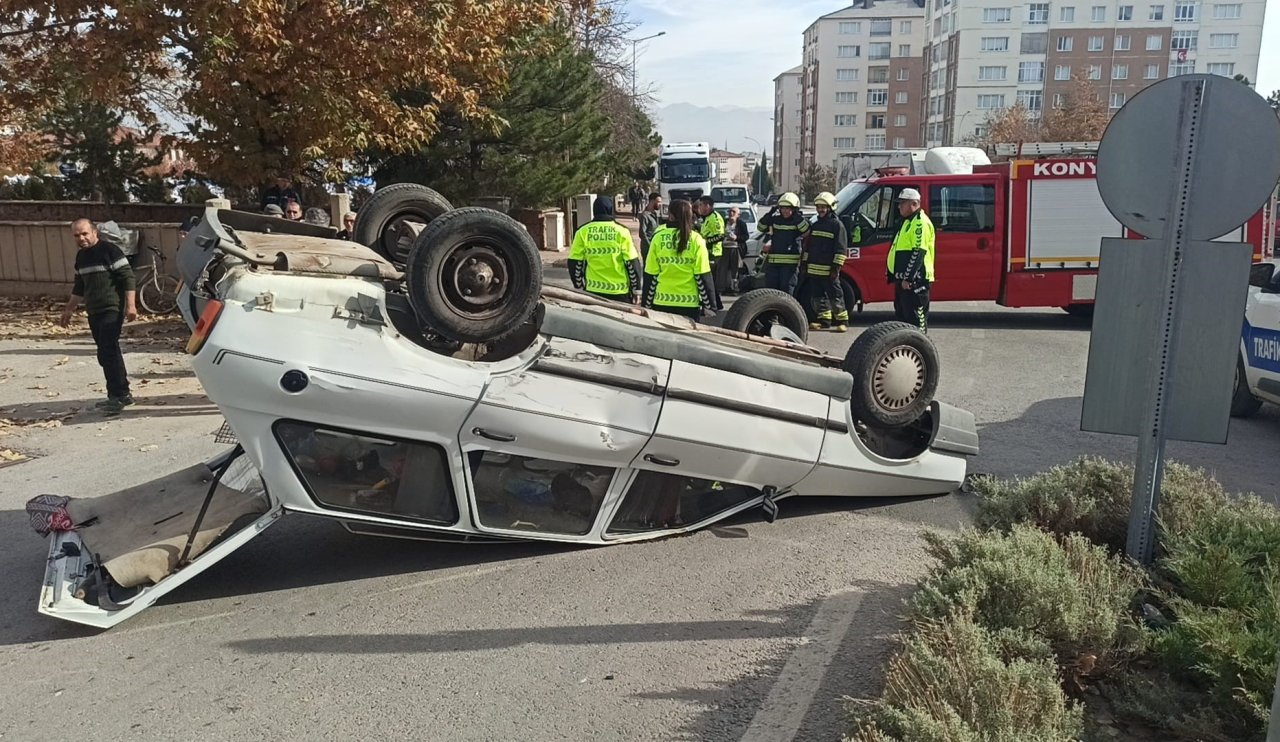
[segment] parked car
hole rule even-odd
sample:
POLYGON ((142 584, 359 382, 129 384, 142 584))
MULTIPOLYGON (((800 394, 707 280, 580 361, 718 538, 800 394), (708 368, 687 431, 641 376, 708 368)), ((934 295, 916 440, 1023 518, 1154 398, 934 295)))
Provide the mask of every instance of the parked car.
POLYGON ((1277 261, 1273 260, 1252 265, 1241 343, 1241 351, 1237 366, 1231 412, 1235 416, 1246 417, 1256 413, 1265 401, 1280 405, 1280 272, 1277 261))
POLYGON ((234 551, 288 512, 332 518, 359 534, 482 543, 525 539, 602 546, 680 534, 756 508, 772 521, 782 499, 793 496, 905 496, 947 493, 961 484, 978 441, 973 416, 933 398, 939 373, 937 352, 926 335, 903 323, 882 323, 862 332, 842 360, 805 345, 804 311, 786 294, 761 289, 738 298, 719 328, 542 284, 541 260, 526 229, 505 214, 478 208, 448 209, 424 223, 415 220, 444 198, 419 186, 375 192, 360 215, 378 214, 382 230, 365 233, 371 247, 318 235, 319 227, 210 208, 177 253, 184 287, 179 303, 192 332, 187 348, 195 374, 226 420, 229 452, 160 480, 99 497, 33 501, 52 543, 37 610, 51 616, 99 627, 117 625, 234 551), (400 238, 414 233, 406 255, 400 238), (404 254, 403 271, 391 262, 404 254))

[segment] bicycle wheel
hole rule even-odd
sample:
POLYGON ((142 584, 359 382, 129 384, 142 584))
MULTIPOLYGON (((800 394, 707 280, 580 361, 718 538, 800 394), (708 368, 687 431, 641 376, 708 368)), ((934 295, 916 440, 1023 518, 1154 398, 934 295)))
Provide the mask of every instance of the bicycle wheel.
POLYGON ((143 309, 148 313, 158 315, 169 314, 176 310, 177 306, 178 280, 172 276, 166 274, 155 276, 139 285, 138 292, 138 299, 143 309))

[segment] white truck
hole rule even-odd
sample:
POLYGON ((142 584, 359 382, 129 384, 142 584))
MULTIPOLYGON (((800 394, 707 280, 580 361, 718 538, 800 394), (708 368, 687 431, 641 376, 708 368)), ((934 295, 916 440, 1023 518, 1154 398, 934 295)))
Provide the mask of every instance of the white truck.
POLYGON ((665 216, 668 203, 677 198, 692 201, 704 195, 710 194, 714 172, 714 167, 710 159, 711 147, 708 142, 663 144, 659 155, 657 178, 663 202, 662 212, 665 216))
POLYGON ((1251 273, 1241 343, 1241 353, 1238 363, 1231 412, 1236 417, 1246 417, 1258 411, 1264 401, 1280 405, 1280 272, 1274 259, 1253 265, 1251 273))

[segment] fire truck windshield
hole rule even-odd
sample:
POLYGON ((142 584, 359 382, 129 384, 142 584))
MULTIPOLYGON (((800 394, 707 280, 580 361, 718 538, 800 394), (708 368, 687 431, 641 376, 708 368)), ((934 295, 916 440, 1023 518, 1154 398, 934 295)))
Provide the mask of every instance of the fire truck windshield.
POLYGON ((858 206, 857 202, 861 201, 865 195, 871 188, 867 183, 856 181, 850 183, 840 190, 836 195, 837 209, 840 214, 851 214, 850 206, 858 206))

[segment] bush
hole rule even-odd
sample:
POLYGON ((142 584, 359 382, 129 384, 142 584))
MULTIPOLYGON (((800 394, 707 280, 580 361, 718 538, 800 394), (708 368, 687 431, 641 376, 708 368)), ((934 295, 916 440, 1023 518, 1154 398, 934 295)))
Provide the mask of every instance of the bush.
POLYGON ((1141 572, 1077 535, 1057 538, 1032 526, 1015 525, 1006 533, 965 532, 951 541, 926 533, 927 551, 940 562, 922 582, 911 603, 915 618, 937 619, 959 609, 970 611, 980 625, 1002 637, 1029 635, 1048 643, 1065 675, 1073 681, 1104 676, 1142 650, 1142 629, 1129 610, 1136 594, 1146 584, 1141 572))
POLYGON ((855 716, 854 730, 845 742, 1009 742, 1077 740, 1082 729, 1081 710, 1062 693, 1049 646, 1037 640, 1014 643, 1001 641, 962 612, 918 623, 900 651, 890 661, 886 674, 884 695, 868 710, 855 716))

